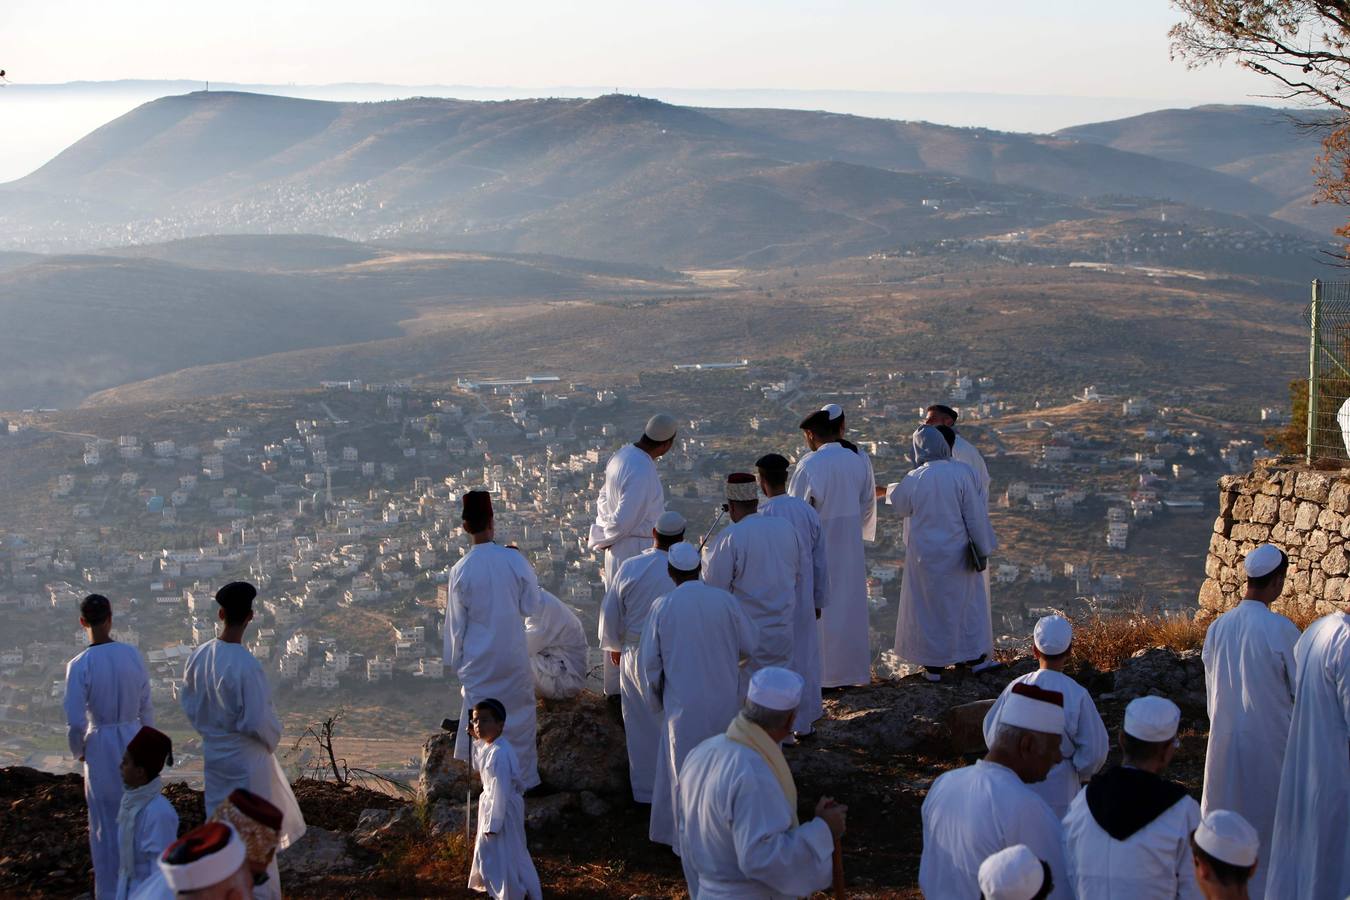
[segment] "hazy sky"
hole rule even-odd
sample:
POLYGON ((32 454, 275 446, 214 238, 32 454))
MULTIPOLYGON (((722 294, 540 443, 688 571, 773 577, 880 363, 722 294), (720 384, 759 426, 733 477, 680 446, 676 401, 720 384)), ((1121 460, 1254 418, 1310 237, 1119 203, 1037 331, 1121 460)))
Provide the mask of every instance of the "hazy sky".
POLYGON ((1178 17, 1165 0, 967 0, 961 4, 918 0, 664 0, 504 0, 470 3, 441 0, 242 0, 213 4, 180 0, 8 0, 0 4, 0 64, 15 82, 182 78, 259 83, 368 81, 405 84, 550 85, 610 85, 630 90, 652 87, 960 91, 1237 101, 1262 90, 1262 82, 1231 67, 1195 72, 1169 60, 1166 32, 1178 17))

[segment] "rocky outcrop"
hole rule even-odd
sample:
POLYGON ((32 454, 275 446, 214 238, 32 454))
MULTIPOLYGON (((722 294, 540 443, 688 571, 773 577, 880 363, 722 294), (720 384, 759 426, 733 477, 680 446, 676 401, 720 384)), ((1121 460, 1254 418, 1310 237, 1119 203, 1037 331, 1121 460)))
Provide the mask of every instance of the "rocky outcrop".
POLYGON ((1200 650, 1175 651, 1159 647, 1135 652, 1114 674, 1114 689, 1108 696, 1112 699, 1126 701, 1142 696, 1155 695, 1166 697, 1183 707, 1204 707, 1206 703, 1206 689, 1204 668, 1200 650))
POLYGON ((1327 472, 1269 462, 1260 462, 1249 475, 1223 477, 1219 483, 1219 507, 1205 567, 1206 578, 1200 590, 1198 620, 1205 623, 1240 602, 1245 579, 1241 563, 1247 552, 1262 543, 1273 543, 1290 556, 1290 574, 1283 594, 1273 609, 1303 618, 1332 611, 1331 603, 1339 603, 1346 592, 1350 561, 1350 472, 1327 472))
POLYGON ((559 791, 588 792, 602 796, 623 794, 630 791, 625 738, 621 718, 613 712, 603 696, 584 690, 578 697, 567 700, 540 702, 538 714, 538 752, 540 776, 544 784, 559 791))

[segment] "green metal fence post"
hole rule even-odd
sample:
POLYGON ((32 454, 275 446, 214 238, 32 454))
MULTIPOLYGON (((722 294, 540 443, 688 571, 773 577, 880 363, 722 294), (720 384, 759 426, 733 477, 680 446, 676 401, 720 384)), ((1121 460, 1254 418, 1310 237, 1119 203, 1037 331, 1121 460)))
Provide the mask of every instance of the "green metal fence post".
POLYGON ((1314 279, 1312 283, 1312 290, 1310 310, 1310 337, 1307 412, 1307 430, 1305 442, 1305 460, 1310 466, 1314 458, 1314 446, 1319 388, 1317 357, 1320 337, 1320 305, 1321 285, 1320 280, 1314 279))

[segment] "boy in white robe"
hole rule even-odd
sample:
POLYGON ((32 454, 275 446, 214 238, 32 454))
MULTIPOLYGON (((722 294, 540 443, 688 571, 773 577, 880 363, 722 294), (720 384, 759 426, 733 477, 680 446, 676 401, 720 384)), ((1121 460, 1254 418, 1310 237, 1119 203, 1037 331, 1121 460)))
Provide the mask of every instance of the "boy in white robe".
POLYGON ((612 664, 619 666, 621 703, 632 793, 636 803, 651 803, 658 747, 661 741, 662 717, 652 710, 642 692, 638 653, 641 636, 652 607, 658 598, 670 592, 675 586, 668 573, 667 550, 684 539, 686 520, 677 511, 665 511, 653 531, 654 546, 622 563, 612 583, 608 585, 599 616, 600 643, 612 664))
POLYGON ((1343 608, 1316 621, 1308 627, 1295 646, 1297 673, 1294 707, 1279 790, 1266 895, 1277 900, 1350 897, 1350 645, 1350 615, 1343 608))
POLYGON ((819 516, 810 504, 786 493, 790 463, 780 454, 767 454, 756 461, 758 484, 766 499, 759 504, 760 515, 787 519, 797 533, 800 554, 794 620, 793 658, 790 668, 804 678, 801 703, 794 726, 794 735, 805 736, 813 733, 813 723, 823 715, 821 683, 822 670, 818 621, 828 601, 828 574, 824 537, 819 516))
POLYGON ((455 672, 461 685, 462 708, 455 746, 455 757, 469 763, 473 746, 467 730, 471 708, 478 700, 494 696, 508 710, 504 738, 512 744, 527 790, 538 785, 536 697, 523 620, 543 610, 536 575, 523 554, 494 543, 494 517, 489 493, 477 489, 462 496, 462 526, 473 542, 469 550, 451 569, 448 581, 449 594, 443 635, 445 667, 455 672))
POLYGON ((1120 737, 1123 763, 1101 774, 1076 796, 1063 822, 1066 860, 1074 895, 1095 900, 1200 900, 1189 840, 1201 820, 1199 805, 1181 785, 1161 777, 1175 754, 1180 711, 1170 700, 1153 695, 1135 699, 1127 707, 1120 737))
POLYGON ((761 900, 808 895, 831 884, 833 845, 845 832, 847 807, 823 796, 818 803, 814 819, 802 825, 798 820, 796 787, 780 746, 791 734, 803 680, 787 668, 766 667, 752 677, 745 706, 724 734, 705 739, 686 759, 679 776, 678 828, 681 860, 692 900, 761 900))
POLYGON ((179 819, 175 809, 163 795, 160 774, 165 765, 172 762, 172 742, 168 736, 149 726, 143 726, 128 745, 120 767, 124 788, 117 820, 119 855, 119 866, 116 899, 125 900, 157 870, 157 860, 164 850, 177 839, 179 819))
POLYGON ((481 778, 483 789, 479 799, 476 837, 468 887, 505 900, 540 900, 542 892, 538 876, 529 854, 525 834, 523 790, 520 767, 510 743, 501 739, 507 714, 504 705, 492 698, 486 698, 473 705, 469 729, 474 740, 473 763, 481 778))
POLYGON ((1239 605, 1217 617, 1206 633, 1202 654, 1205 669, 1210 728, 1206 755, 1202 813, 1218 809, 1235 811, 1256 828, 1262 848, 1261 862, 1247 888, 1253 900, 1263 898, 1280 780, 1293 706, 1296 677, 1294 649, 1300 633, 1292 622, 1268 608, 1283 592, 1289 557, 1269 543, 1253 549, 1243 561, 1247 578, 1246 595, 1239 605))
MULTIPOLYGON (((621 563, 645 550, 649 535, 665 506, 664 492, 656 462, 672 449, 677 431, 676 420, 671 416, 660 412, 649 419, 639 440, 617 450, 606 464, 604 482, 597 499, 595 519, 589 530, 590 548, 604 552, 602 575, 607 588, 613 582, 621 563)), ((619 675, 617 665, 605 659, 604 694, 616 696, 619 692, 619 675)))
POLYGON ((699 582, 700 559, 697 549, 683 541, 672 546, 668 554, 668 573, 677 587, 657 601, 649 615, 639 648, 639 667, 643 675, 644 694, 654 712, 663 716, 650 816, 649 839, 677 847, 675 806, 678 786, 677 774, 688 753, 700 742, 724 730, 740 706, 740 664, 755 650, 755 630, 732 594, 699 582))
POLYGON ((1038 620, 1033 633, 1033 649, 1039 664, 1038 670, 1019 677, 1009 684, 986 715, 983 728, 986 745, 992 744, 997 733, 1002 709, 1014 684, 1034 684, 1042 688, 1060 692, 1064 697, 1065 727, 1061 750, 1063 758, 1042 781, 1027 786, 1044 800, 1061 820, 1080 789, 1104 764, 1110 749, 1109 736, 1090 694, 1062 671, 1071 657, 1072 625, 1060 615, 1051 615, 1038 620))
POLYGON ((95 900, 110 900, 116 896, 120 856, 117 835, 117 817, 124 787, 119 769, 126 747, 142 726, 155 724, 148 675, 139 649, 111 640, 112 612, 109 599, 93 593, 82 600, 80 622, 89 635, 90 645, 68 663, 63 707, 67 723, 68 744, 73 756, 83 763, 84 787, 89 815, 89 839, 95 879, 95 900))
POLYGON ((922 806, 923 843, 918 882, 926 898, 978 897, 978 872, 986 858, 1006 847, 1024 844, 1051 868, 1053 900, 1069 900, 1075 896, 1068 886, 1060 824, 1045 802, 1026 786, 1043 779, 1059 759, 1064 723, 1063 696, 1030 684, 1016 684, 1004 707, 1000 729, 986 757, 973 765, 944 773, 935 780, 922 806))
MULTIPOLYGON (((189 659, 180 695, 181 706, 190 723, 202 735, 205 807, 208 814, 222 804, 236 788, 243 788, 268 800, 283 812, 284 821, 278 845, 284 849, 304 835, 305 823, 291 787, 274 755, 283 731, 272 700, 271 690, 260 663, 242 643, 247 628, 252 619, 256 587, 246 582, 232 582, 219 589, 215 596, 223 626, 218 637, 199 646, 189 659)), ((273 865, 272 884, 279 891, 279 875, 273 865)))

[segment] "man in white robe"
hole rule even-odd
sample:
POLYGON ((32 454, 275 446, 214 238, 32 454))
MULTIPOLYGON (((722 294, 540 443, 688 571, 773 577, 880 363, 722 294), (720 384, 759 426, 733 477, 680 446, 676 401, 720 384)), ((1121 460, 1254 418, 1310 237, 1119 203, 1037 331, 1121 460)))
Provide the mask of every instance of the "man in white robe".
POLYGON ((798 586, 804 554, 791 523, 781 518, 764 516, 758 512, 759 490, 754 476, 748 473, 731 473, 726 482, 727 509, 731 524, 710 540, 704 554, 703 583, 731 592, 756 629, 756 645, 748 664, 741 673, 745 686, 753 672, 768 666, 790 667, 794 656, 794 628, 798 586))
POLYGON ((801 424, 810 451, 799 460, 788 483, 788 494, 809 503, 819 515, 825 542, 829 603, 822 611, 819 626, 823 688, 870 684, 871 651, 864 551, 864 543, 875 539, 876 497, 871 461, 862 449, 850 449, 841 442, 843 414, 833 405, 808 416, 801 424))
POLYGON ((675 805, 678 787, 677 773, 689 752, 700 742, 725 730, 741 703, 740 666, 756 648, 755 629, 732 594, 699 581, 700 561, 698 550, 684 541, 672 546, 668 553, 668 573, 676 588, 657 600, 647 618, 638 653, 644 693, 652 710, 663 717, 652 798, 649 839, 677 848, 675 805))
POLYGON ((1042 779, 1059 762, 1064 716, 1062 695, 1030 684, 1015 685, 1003 711, 1001 726, 986 757, 973 765, 944 773, 935 780, 922 806, 923 842, 918 883, 926 898, 974 898, 979 896, 978 873, 983 862, 996 852, 1022 843, 1050 867, 1053 883, 1052 900, 1067 900, 1074 896, 1067 882, 1060 823, 1043 800, 1026 786, 1042 779))
POLYGON ((577 614, 552 593, 541 589, 539 593, 541 608, 539 612, 525 619, 525 634, 537 695, 547 699, 565 699, 577 696, 584 689, 588 670, 588 646, 583 626, 577 614))
POLYGON ((1135 699, 1127 707, 1120 737, 1123 763, 1099 775, 1076 797, 1063 821, 1066 859, 1071 887, 1077 897, 1103 900, 1199 900, 1202 896, 1196 882, 1190 839, 1201 821, 1200 808, 1183 786, 1162 777, 1175 752, 1180 710, 1169 700, 1152 695, 1135 699))
POLYGON ((600 610, 599 625, 601 647, 620 670, 620 691, 631 786, 634 800, 646 804, 651 803, 663 718, 652 710, 643 694, 638 652, 642 634, 653 604, 675 586, 668 573, 667 550, 684 539, 686 520, 676 511, 666 511, 658 520, 653 532, 654 546, 625 561, 608 587, 600 610))
MULTIPOLYGON (((179 700, 188 721, 202 737, 205 811, 209 815, 239 787, 264 798, 282 811, 284 819, 278 846, 287 848, 304 834, 306 826, 291 786, 274 755, 283 731, 273 703, 270 687, 260 663, 243 644, 244 634, 253 617, 254 586, 246 582, 230 582, 218 590, 215 597, 222 626, 219 637, 204 643, 189 656, 179 700)), ((270 884, 280 895, 280 878, 274 861, 269 870, 270 884)))
POLYGON ((922 426, 913 434, 913 470, 900 482, 887 486, 886 501, 900 516, 908 519, 912 537, 908 540, 896 629, 896 653, 905 661, 923 666, 930 681, 938 681, 943 668, 960 662, 989 667, 988 648, 992 646, 992 624, 989 600, 982 575, 971 562, 971 548, 987 559, 998 547, 986 509, 969 466, 951 460, 949 444, 937 426, 922 426))
POLYGON ((120 768, 125 748, 143 726, 154 726, 148 674, 139 650, 111 639, 112 613, 110 601, 102 595, 91 594, 80 603, 80 623, 88 633, 90 645, 68 663, 63 708, 66 716, 68 746, 73 756, 83 763, 84 787, 89 819, 89 839, 95 877, 95 895, 100 900, 116 896, 119 862, 117 816, 124 788, 120 768))
POLYGON ((1239 605, 1219 616, 1207 629, 1203 649, 1210 728, 1206 755, 1202 813, 1225 809, 1239 814, 1257 830, 1262 850, 1258 870, 1247 886, 1252 900, 1262 900, 1268 867, 1280 778, 1293 708, 1296 675, 1293 651, 1300 635, 1296 626, 1285 617, 1271 611, 1269 605, 1282 594, 1289 560, 1279 548, 1265 543, 1248 553, 1243 563, 1247 579, 1246 595, 1239 605))
POLYGON ((804 678, 801 703, 793 729, 797 735, 804 736, 813 733, 813 723, 822 716, 820 637, 817 623, 828 600, 828 574, 824 536, 819 516, 809 503, 787 494, 787 484, 790 465, 786 458, 778 454, 767 454, 756 462, 759 487, 766 497, 758 506, 761 515, 786 519, 796 531, 801 552, 794 619, 793 659, 790 668, 804 678))
POLYGON ((455 758, 468 762, 472 759, 472 740, 468 732, 469 712, 479 700, 495 698, 505 706, 507 714, 503 738, 513 745, 526 791, 540 784, 537 765, 535 688, 525 633, 524 618, 540 614, 543 608, 536 575, 522 553, 494 543, 494 512, 488 492, 475 489, 462 497, 462 526, 473 542, 468 552, 451 568, 448 581, 448 598, 443 635, 444 664, 456 674, 461 684, 462 705, 455 745, 455 758))
POLYGON ((1350 896, 1350 618, 1343 599, 1341 609, 1311 623, 1294 647, 1297 672, 1294 707, 1281 777, 1270 858, 1271 869, 1266 882, 1266 896, 1275 900, 1318 900, 1350 896))
MULTIPOLYGON (((648 545, 651 532, 664 509, 664 492, 656 462, 673 448, 677 430, 674 418, 662 412, 649 419, 639 440, 616 451, 606 464, 604 482, 597 499, 595 519, 588 532, 591 549, 604 551, 603 579, 607 590, 623 561, 642 552, 648 545)), ((619 675, 617 665, 606 659, 604 665, 604 692, 608 695, 619 694, 619 675)))
POLYGON ((780 744, 791 736, 803 682, 800 676, 787 669, 767 666, 751 677, 746 704, 724 734, 708 738, 690 753, 680 771, 678 809, 680 855, 691 900, 752 900, 807 896, 830 885, 834 842, 845 832, 847 807, 822 796, 811 821, 799 824, 796 788, 780 744))
POLYGON ((1011 682, 985 716, 983 730, 986 744, 991 746, 997 734, 1003 708, 1014 685, 1022 683, 1060 692, 1064 698, 1065 727, 1061 748, 1062 761, 1053 768, 1044 780, 1027 785, 1049 805, 1056 817, 1062 819, 1084 782, 1088 781, 1104 764, 1110 749, 1109 736, 1093 701, 1087 690, 1062 671, 1071 656, 1072 626, 1063 616, 1053 615, 1038 620, 1033 633, 1033 649, 1040 668, 1011 682))

